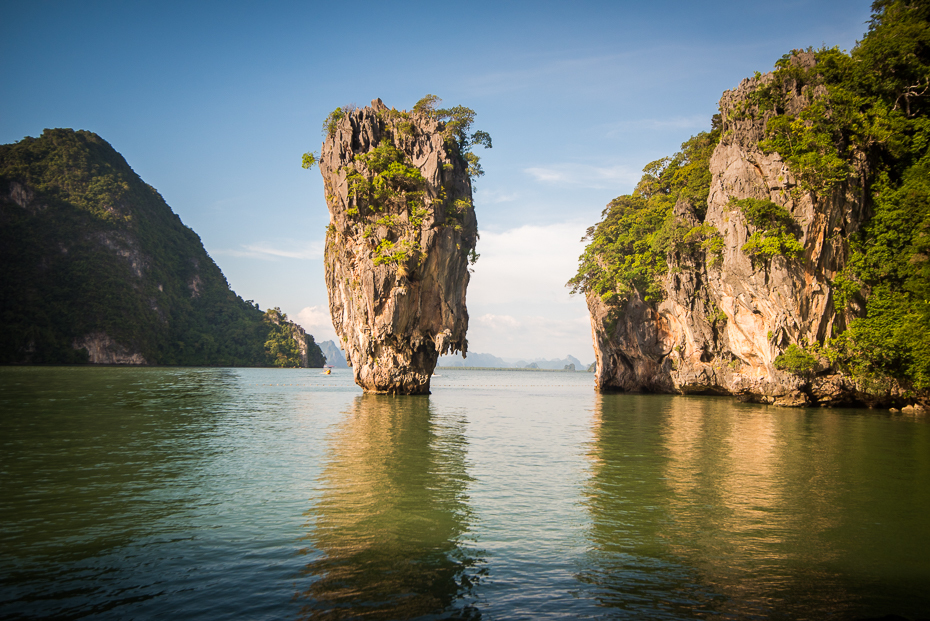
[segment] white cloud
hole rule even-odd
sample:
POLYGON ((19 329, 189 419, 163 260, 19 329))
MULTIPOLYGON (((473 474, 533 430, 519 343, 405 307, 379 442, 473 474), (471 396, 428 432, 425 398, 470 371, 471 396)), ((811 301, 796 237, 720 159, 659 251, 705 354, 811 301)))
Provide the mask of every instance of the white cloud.
POLYGON ((304 328, 309 334, 313 335, 316 342, 320 342, 330 340, 339 341, 333 328, 328 307, 322 306, 309 306, 302 309, 296 316, 292 318, 296 323, 304 328))
POLYGON ((552 87, 556 85, 573 84, 576 90, 583 88, 589 91, 593 88, 602 89, 613 80, 605 79, 606 75, 619 76, 637 74, 631 69, 639 65, 634 58, 648 54, 646 50, 638 49, 629 53, 613 54, 596 54, 573 58, 561 58, 553 53, 523 57, 515 61, 506 62, 507 67, 488 72, 462 76, 467 91, 476 95, 498 95, 527 89, 552 87))
POLYGON ((583 360, 593 357, 587 310, 584 299, 570 296, 565 284, 574 274, 585 243, 580 241, 588 226, 580 222, 565 222, 547 225, 527 225, 498 232, 483 231, 477 247, 480 256, 468 288, 467 303, 471 318, 468 339, 472 350, 504 357, 560 357, 569 353, 583 360))
POLYGON ((474 323, 494 329, 516 328, 521 326, 520 321, 509 315, 496 315, 488 313, 473 319, 474 323))
POLYGON ((276 260, 280 258, 285 258, 301 260, 310 260, 321 259, 323 255, 323 243, 319 241, 280 240, 273 244, 269 242, 260 242, 244 245, 237 249, 228 249, 214 250, 210 254, 250 258, 255 258, 263 260, 276 260))
POLYGON ((468 303, 488 304, 537 302, 563 304, 570 301, 565 284, 575 273, 584 245, 580 240, 587 230, 587 223, 566 222, 547 225, 527 225, 499 232, 483 231, 476 250, 480 254, 468 291, 468 303))
POLYGON ((637 183, 641 175, 640 171, 621 165, 607 167, 572 163, 559 163, 546 166, 524 168, 524 172, 534 178, 537 182, 597 189, 606 189, 615 188, 621 185, 631 185, 637 183))

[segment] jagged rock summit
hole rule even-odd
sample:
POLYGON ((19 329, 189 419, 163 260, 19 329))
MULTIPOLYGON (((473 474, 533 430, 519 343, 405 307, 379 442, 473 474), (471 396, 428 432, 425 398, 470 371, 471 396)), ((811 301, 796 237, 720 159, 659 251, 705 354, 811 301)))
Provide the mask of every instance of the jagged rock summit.
POLYGON ((477 234, 468 161, 455 124, 438 119, 429 108, 411 113, 388 108, 377 98, 370 107, 338 109, 327 119, 325 139, 319 161, 331 218, 326 238, 325 271, 332 321, 357 382, 366 392, 400 394, 428 393, 432 374, 439 355, 467 350, 466 332, 468 323, 465 297, 477 234))

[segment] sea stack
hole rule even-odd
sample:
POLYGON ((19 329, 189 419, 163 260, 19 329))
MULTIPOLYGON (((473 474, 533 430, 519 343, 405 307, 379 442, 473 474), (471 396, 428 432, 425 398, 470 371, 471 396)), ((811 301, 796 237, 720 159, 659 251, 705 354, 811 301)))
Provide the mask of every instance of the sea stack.
POLYGON ((474 259, 477 225, 472 200, 468 139, 464 134, 473 116, 461 123, 433 111, 432 105, 417 105, 412 113, 388 108, 377 98, 370 107, 337 109, 326 121, 326 135, 319 161, 330 217, 325 250, 325 271, 331 317, 357 384, 370 393, 429 394, 430 380, 439 355, 467 351, 466 289, 469 281, 469 260, 474 259))

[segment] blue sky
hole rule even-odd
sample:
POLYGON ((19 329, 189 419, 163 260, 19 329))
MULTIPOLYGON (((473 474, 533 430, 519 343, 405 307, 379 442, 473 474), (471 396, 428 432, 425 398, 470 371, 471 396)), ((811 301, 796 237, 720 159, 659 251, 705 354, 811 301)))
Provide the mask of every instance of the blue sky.
POLYGON ((685 139, 708 128, 721 94, 757 70, 768 71, 779 57, 793 48, 824 45, 850 49, 866 30, 870 3, 858 0, 586 2, 79 2, 0 2, 0 143, 39 135, 46 126, 93 130, 113 145, 144 180, 157 188, 186 224, 194 229, 237 293, 266 307, 279 306, 321 340, 332 338, 323 275, 322 248, 328 216, 319 172, 300 168, 301 153, 320 149, 322 120, 337 106, 380 99, 404 110, 428 92, 477 111, 476 128, 490 132, 495 148, 480 153, 486 175, 478 180, 475 200, 481 236, 478 263, 468 292, 470 349, 511 358, 553 358, 571 354, 586 362, 594 359, 584 300, 570 297, 563 284, 574 272, 582 247, 578 240, 614 196, 630 192, 647 162, 674 153, 685 139))

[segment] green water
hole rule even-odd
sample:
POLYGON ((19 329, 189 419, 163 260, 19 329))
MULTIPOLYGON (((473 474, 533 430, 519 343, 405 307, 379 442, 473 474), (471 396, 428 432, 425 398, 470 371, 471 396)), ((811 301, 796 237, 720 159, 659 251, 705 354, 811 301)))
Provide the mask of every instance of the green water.
POLYGON ((441 370, 428 397, 363 396, 346 371, 238 369, 0 368, 0 618, 94 618, 405 619, 413 618, 860 619, 895 614, 915 619, 930 616, 930 421, 865 410, 786 410, 702 397, 596 395, 590 374, 441 370))

